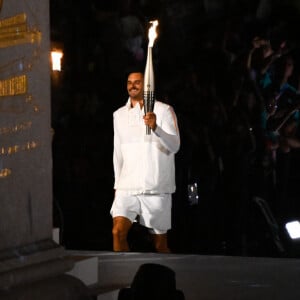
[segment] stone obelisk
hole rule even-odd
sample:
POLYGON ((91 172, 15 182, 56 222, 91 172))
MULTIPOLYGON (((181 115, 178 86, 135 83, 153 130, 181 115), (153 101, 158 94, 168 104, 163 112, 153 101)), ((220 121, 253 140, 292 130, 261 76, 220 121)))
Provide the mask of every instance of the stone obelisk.
POLYGON ((49 1, 43 0, 1 0, 0 5, 0 123, 0 283, 0 299, 31 299, 79 299, 85 292, 85 286, 75 278, 64 274, 72 268, 73 264, 67 257, 64 248, 52 241, 52 172, 51 135, 50 88, 50 54, 49 1), (77 290, 77 295, 65 291, 77 290))

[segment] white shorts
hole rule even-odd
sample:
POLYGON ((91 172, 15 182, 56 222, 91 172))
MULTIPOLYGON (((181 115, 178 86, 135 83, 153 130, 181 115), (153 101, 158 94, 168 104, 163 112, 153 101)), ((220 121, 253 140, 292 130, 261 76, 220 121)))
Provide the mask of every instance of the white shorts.
POLYGON ((127 217, 133 223, 138 215, 139 217, 139 223, 144 226, 152 230, 153 233, 158 234, 163 234, 167 232, 171 227, 171 216, 172 198, 171 194, 158 194, 152 195, 148 194, 130 195, 126 192, 120 191, 116 191, 115 198, 111 208, 110 213, 113 218, 119 216, 127 217))

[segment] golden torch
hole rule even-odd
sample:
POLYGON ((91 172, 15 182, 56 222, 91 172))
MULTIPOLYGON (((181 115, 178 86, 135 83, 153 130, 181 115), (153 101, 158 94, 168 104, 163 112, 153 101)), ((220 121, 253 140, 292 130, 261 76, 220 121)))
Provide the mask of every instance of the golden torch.
MULTIPOLYGON (((144 110, 145 114, 148 112, 152 112, 154 107, 155 98, 154 91, 154 75, 152 57, 152 50, 155 38, 157 37, 156 28, 158 24, 157 20, 153 21, 150 21, 151 25, 149 29, 148 36, 149 40, 148 47, 146 64, 144 78, 144 110)), ((148 126, 146 126, 146 133, 147 135, 151 134, 151 128, 148 126)))

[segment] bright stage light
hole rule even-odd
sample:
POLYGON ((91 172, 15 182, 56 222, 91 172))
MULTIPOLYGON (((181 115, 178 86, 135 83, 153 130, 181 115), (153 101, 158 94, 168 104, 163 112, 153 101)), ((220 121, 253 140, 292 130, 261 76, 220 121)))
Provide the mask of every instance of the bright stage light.
POLYGON ((299 239, 300 237, 300 222, 298 221, 293 221, 286 223, 285 227, 291 239, 299 239))
POLYGON ((61 60, 63 56, 63 52, 62 51, 58 51, 56 50, 51 52, 52 66, 52 70, 55 71, 61 71, 61 60))

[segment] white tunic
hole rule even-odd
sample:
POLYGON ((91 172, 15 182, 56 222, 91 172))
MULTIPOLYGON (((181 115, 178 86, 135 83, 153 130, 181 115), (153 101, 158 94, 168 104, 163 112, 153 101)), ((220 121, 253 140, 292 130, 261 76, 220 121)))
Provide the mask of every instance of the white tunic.
POLYGON ((114 151, 113 158, 115 178, 114 188, 132 194, 150 194, 175 193, 175 168, 174 155, 179 150, 180 144, 179 130, 177 124, 177 119, 172 107, 162 102, 156 101, 154 107, 154 112, 156 116, 157 127, 154 133, 152 130, 150 135, 146 135, 146 127, 143 119, 144 111, 139 104, 131 108, 129 99, 126 105, 115 111, 113 115, 114 123, 114 151))

